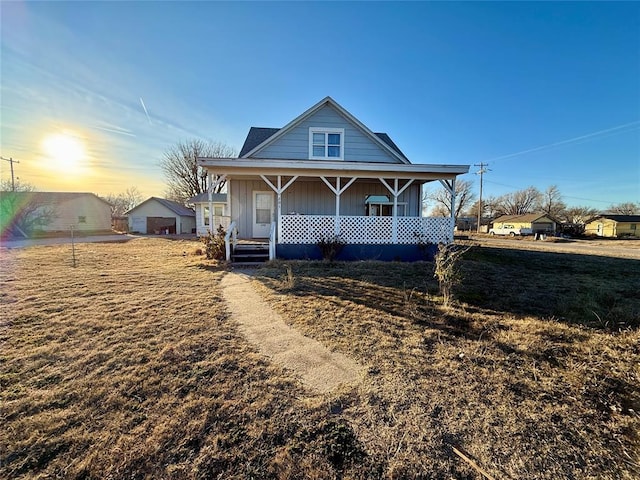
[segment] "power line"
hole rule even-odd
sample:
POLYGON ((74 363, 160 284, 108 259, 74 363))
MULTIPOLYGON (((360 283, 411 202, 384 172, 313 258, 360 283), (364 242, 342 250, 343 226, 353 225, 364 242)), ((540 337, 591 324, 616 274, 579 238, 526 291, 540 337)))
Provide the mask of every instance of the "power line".
POLYGON ((16 163, 21 163, 17 160, 15 160, 11 158, 12 157, 8 158, 2 157, 0 155, 0 159, 4 160, 9 162, 11 166, 11 173, 12 187, 12 191, 15 192, 15 188, 14 171, 13 164, 16 163))
POLYGON ((480 189, 479 196, 478 215, 477 228, 477 232, 480 233, 481 221, 483 208, 482 207, 483 180, 483 174, 490 170, 486 168, 489 165, 482 162, 479 164, 474 164, 474 166, 479 166, 480 170, 475 173, 480 175, 480 189))
POLYGON ((500 156, 487 160, 487 162, 494 162, 498 160, 501 160, 541 150, 567 144, 572 143, 589 138, 625 128, 635 125, 638 125, 633 129, 640 128, 640 120, 632 122, 586 134, 568 139, 539 146, 514 153, 500 156))

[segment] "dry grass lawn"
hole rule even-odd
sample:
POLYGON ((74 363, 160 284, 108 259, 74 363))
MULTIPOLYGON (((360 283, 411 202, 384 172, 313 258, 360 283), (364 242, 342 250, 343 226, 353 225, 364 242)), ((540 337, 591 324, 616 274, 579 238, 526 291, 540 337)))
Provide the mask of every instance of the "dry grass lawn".
POLYGON ((262 358, 228 318, 219 283, 224 270, 194 254, 196 242, 141 238, 124 244, 78 244, 78 266, 72 269, 70 246, 52 246, 0 251, 0 476, 7 478, 439 478, 480 479, 482 475, 452 451, 456 447, 494 478, 560 479, 631 479, 640 476, 640 262, 484 248, 468 253, 461 266, 465 277, 456 307, 442 310, 428 264, 371 263, 275 262, 257 271, 256 288, 285 319, 301 332, 365 365, 368 373, 359 387, 316 397, 287 370, 262 358))

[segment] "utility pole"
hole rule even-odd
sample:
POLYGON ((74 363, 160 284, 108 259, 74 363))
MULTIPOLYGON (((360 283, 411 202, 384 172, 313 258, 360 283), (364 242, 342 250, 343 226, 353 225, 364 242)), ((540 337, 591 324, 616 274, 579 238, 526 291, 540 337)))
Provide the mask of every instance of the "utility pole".
POLYGON ((480 175, 480 188, 479 199, 478 212, 477 229, 477 233, 480 233, 482 213, 483 209, 482 201, 483 183, 483 174, 491 170, 487 168, 488 164, 482 162, 479 164, 474 164, 474 166, 479 166, 480 170, 475 173, 480 175))
POLYGON ((12 187, 12 191, 15 192, 15 186, 14 173, 13 164, 15 163, 19 163, 19 161, 11 158, 0 157, 0 159, 4 160, 9 162, 11 166, 11 173, 12 187))

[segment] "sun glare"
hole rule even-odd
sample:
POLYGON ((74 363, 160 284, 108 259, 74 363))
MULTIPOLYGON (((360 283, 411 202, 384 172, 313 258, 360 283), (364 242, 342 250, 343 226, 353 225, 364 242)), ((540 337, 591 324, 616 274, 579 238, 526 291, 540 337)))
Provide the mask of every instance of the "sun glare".
POLYGON ((51 134, 47 135, 42 142, 42 148, 45 154, 50 167, 55 170, 69 174, 78 173, 77 169, 81 168, 86 156, 85 148, 82 139, 72 132, 64 131, 65 132, 51 134))

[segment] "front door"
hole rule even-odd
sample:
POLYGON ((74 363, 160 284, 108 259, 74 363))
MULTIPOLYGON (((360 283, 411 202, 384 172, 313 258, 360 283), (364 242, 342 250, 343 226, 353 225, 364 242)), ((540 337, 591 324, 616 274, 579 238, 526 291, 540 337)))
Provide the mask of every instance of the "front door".
POLYGON ((273 192, 263 191, 253 191, 253 238, 269 238, 270 228, 274 215, 274 197, 273 192))

